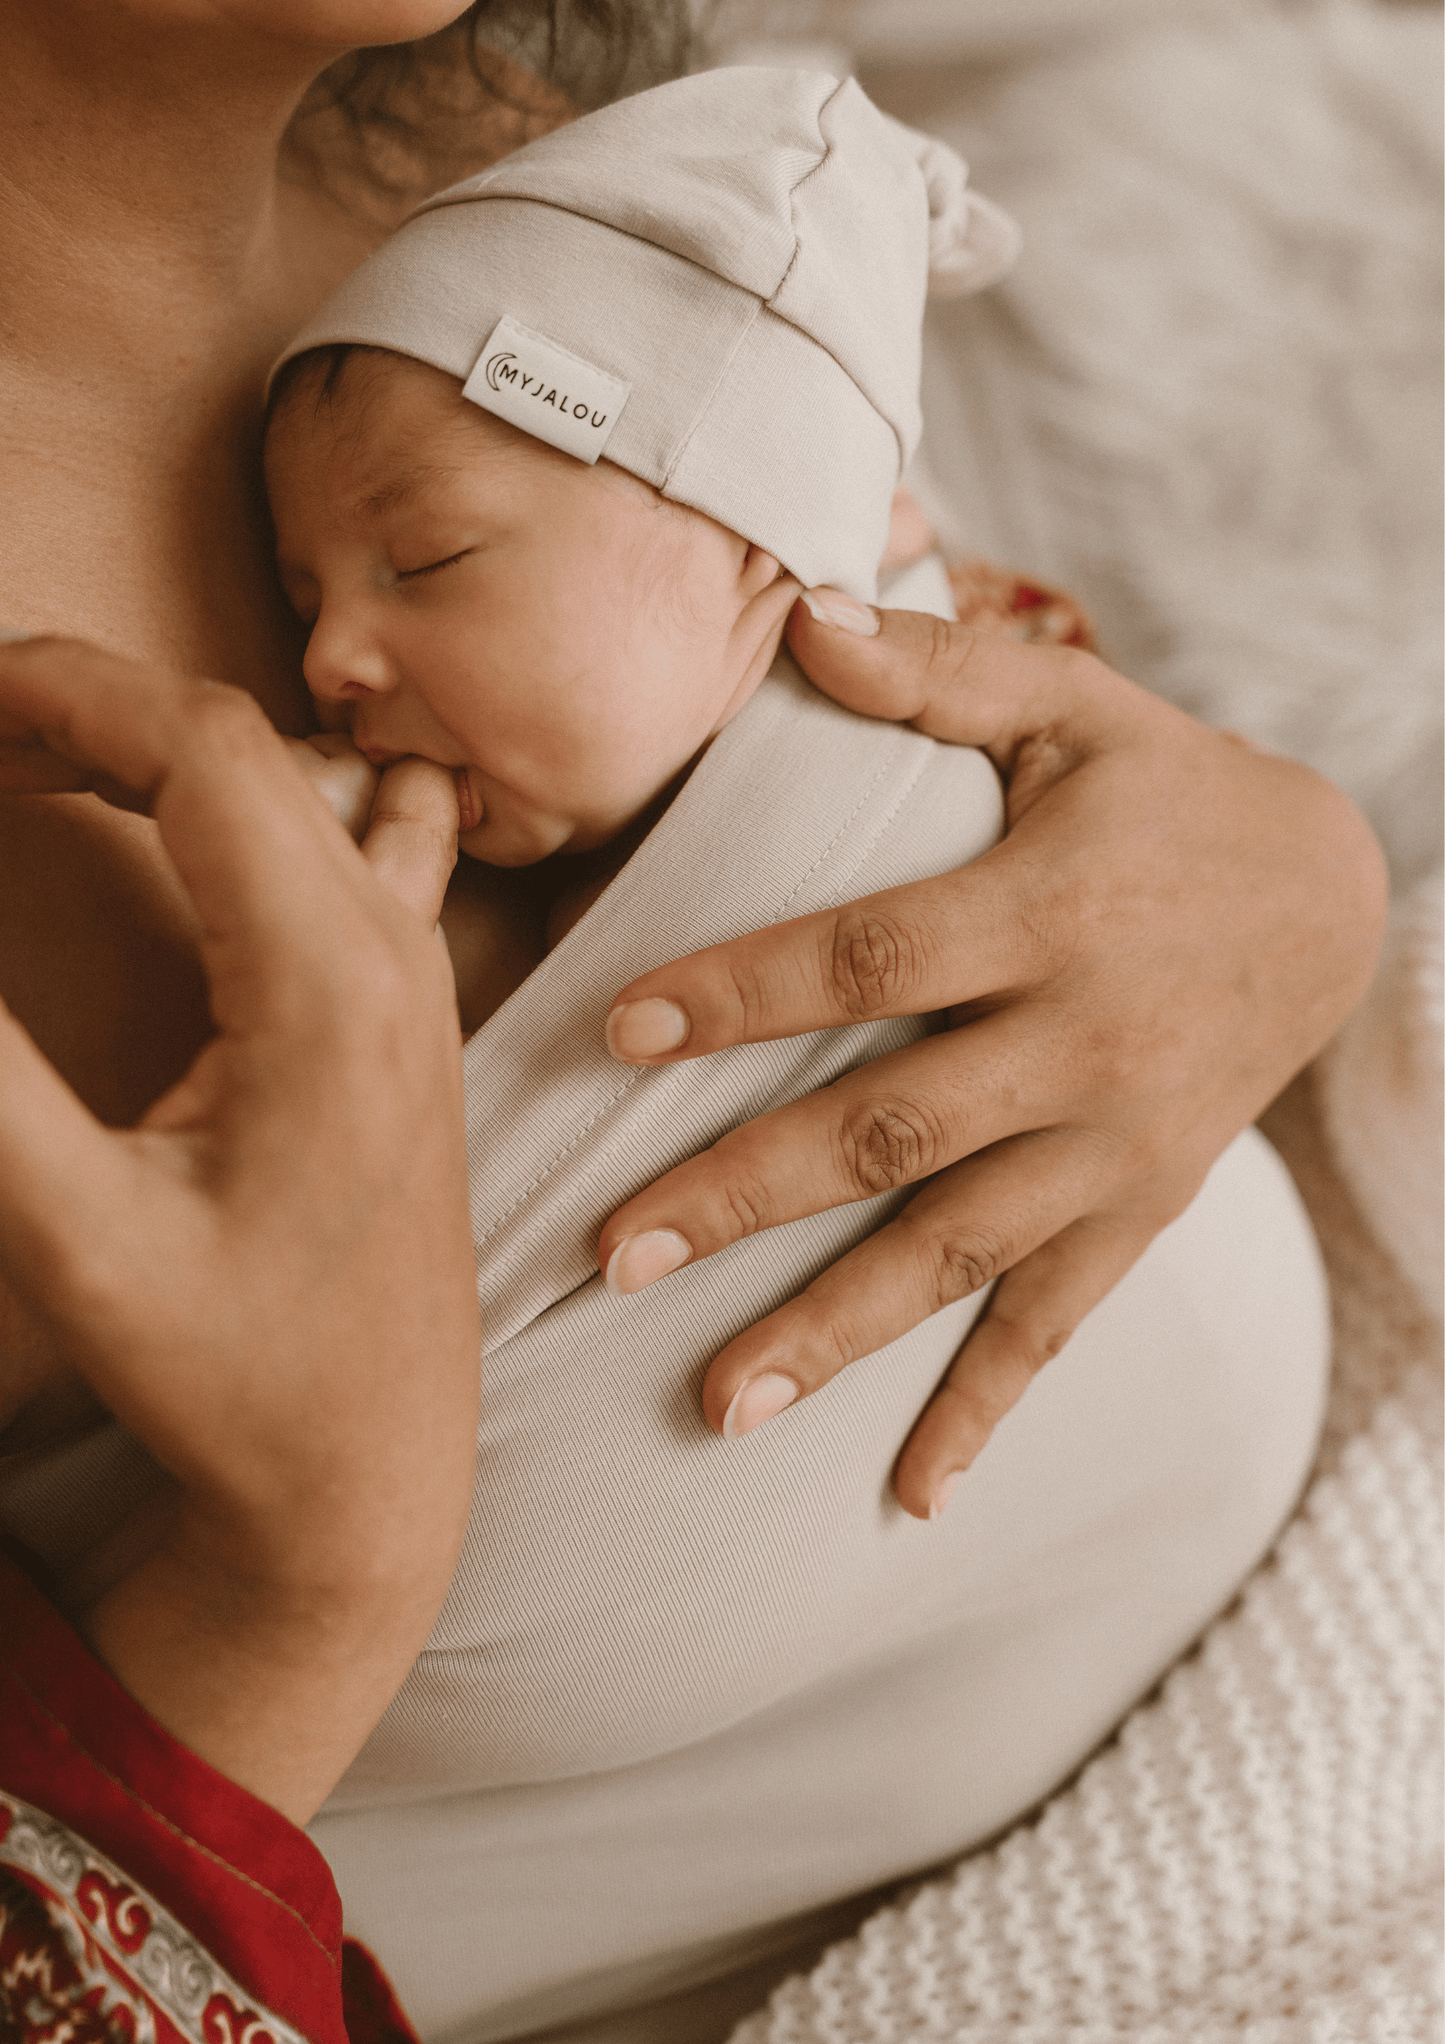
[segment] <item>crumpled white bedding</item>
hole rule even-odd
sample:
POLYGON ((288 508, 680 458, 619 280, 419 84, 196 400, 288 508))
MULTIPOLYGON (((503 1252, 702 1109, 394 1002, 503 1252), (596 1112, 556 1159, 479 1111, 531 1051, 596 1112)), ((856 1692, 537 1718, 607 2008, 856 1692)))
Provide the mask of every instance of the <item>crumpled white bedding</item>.
POLYGON ((1197 714, 1311 762, 1360 800, 1386 845, 1398 885, 1411 883, 1440 862, 1440 23, 1436 9, 1368 0, 1177 0, 1170 6, 975 68, 966 63, 876 74, 891 107, 941 131, 971 159, 975 181, 1021 219, 1025 257, 1001 288, 930 314, 925 451, 938 508, 959 545, 1054 580, 1086 602, 1113 663, 1197 714))
POLYGON ((1024 262, 995 292, 930 314, 921 493, 951 545, 1025 567, 1081 596, 1115 665, 1200 715, 1310 761, 1357 797, 1386 845, 1399 898, 1390 955, 1369 1003, 1322 1063, 1316 1089, 1335 1164, 1298 1101, 1273 1132, 1312 1183, 1337 1299, 1337 1383, 1329 1456, 1278 1550, 1192 1656, 1039 1818, 877 1916, 735 2032, 733 2044, 1224 2044, 1421 2044, 1440 2035, 1439 1454, 1430 1384, 1438 1369, 1440 1195, 1439 9, 1377 0, 948 0, 738 0, 730 29, 848 46, 865 84, 893 113, 947 136, 1025 229, 1024 262), (1396 1260, 1388 1265, 1363 1235, 1360 1212, 1396 1260))

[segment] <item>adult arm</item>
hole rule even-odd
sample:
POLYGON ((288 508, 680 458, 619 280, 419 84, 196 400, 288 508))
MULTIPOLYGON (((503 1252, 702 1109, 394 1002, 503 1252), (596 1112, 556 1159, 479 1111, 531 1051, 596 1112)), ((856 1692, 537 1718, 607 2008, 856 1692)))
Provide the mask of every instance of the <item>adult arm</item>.
POLYGON ((324 809, 254 702, 238 690, 154 671, 63 641, 0 647, 0 789, 89 789, 150 814, 195 912, 216 1032, 184 1077, 129 1131, 94 1119, 10 1016, 0 1017, 0 1271, 102 1400, 166 1467, 175 1487, 132 1533, 84 1622, 89 1641, 120 1682, 170 1734, 220 1772, 298 1822, 312 1813, 391 1699, 439 1609, 465 1527, 473 1475, 479 1336, 462 1133, 459 1037, 450 973, 432 927, 455 850, 456 809, 448 775, 408 761, 383 780, 361 851, 324 809))
POLYGON ((643 976, 621 991, 608 1022, 614 1054, 647 1065, 867 1018, 940 1013, 942 1031, 737 1130, 627 1203, 603 1228, 598 1257, 615 1288, 628 1291, 754 1231, 904 1184, 921 1186, 901 1215, 714 1358, 702 1394, 708 1422, 729 1435, 747 1432, 948 1303, 994 1282, 991 1302, 910 1435, 894 1475, 899 1502, 920 1518, 939 1510, 1004 1413, 1160 1230, 1187 1206, 1216 1157, 1331 1035, 1369 983, 1384 923, 1384 863, 1363 818, 1342 793, 1306 768, 1205 728, 1084 654, 987 637, 912 613, 877 613, 825 591, 794 609, 788 639, 805 673, 846 706, 987 751, 1006 783, 1007 835, 965 870, 719 945, 643 976))

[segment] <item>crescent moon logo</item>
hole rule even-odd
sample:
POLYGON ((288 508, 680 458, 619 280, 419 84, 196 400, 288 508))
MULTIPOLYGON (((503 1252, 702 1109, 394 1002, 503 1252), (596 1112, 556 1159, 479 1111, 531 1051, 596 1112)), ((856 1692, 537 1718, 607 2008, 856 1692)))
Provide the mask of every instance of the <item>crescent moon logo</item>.
MULTIPOLYGON (((463 397, 581 461, 592 464, 606 444, 633 389, 631 384, 525 326, 505 314, 481 343, 462 388, 463 397)), ((0 638, 3 634, 3 606, 0 602, 0 638)))

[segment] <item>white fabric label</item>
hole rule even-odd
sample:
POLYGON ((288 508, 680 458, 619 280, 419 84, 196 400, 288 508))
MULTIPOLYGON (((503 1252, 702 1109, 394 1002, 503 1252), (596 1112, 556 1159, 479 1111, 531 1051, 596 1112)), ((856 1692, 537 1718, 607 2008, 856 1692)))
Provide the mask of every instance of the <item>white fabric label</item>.
POLYGON ((602 454, 632 387, 504 315, 490 336, 464 387, 464 396, 497 416, 591 465, 602 454))

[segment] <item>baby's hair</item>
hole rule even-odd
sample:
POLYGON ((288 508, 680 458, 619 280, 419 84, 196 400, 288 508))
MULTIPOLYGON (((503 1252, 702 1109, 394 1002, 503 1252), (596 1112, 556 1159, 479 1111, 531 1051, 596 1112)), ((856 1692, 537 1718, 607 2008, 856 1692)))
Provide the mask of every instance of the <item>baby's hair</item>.
MULTIPOLYGON (((269 392, 263 431, 268 434, 282 411, 298 397, 305 386, 312 396, 312 417, 334 406, 349 368, 370 363, 379 366, 398 359, 394 351, 363 343, 331 342, 309 349, 286 362, 276 375, 269 392)), ((686 515, 684 507, 667 498, 659 488, 627 469, 604 461, 600 466, 609 475, 646 494, 660 510, 686 515)), ((463 405, 463 414, 500 432, 512 443, 540 448, 544 445, 478 407, 463 405)), ((354 393, 348 391, 348 400, 363 408, 355 423, 357 431, 365 431, 365 386, 354 393)))
POLYGON ((688 0, 476 0, 457 20, 430 36, 398 45, 360 48, 337 60, 308 91, 286 135, 286 154, 295 174, 329 189, 355 210, 393 217, 396 203, 410 204, 484 166, 578 114, 686 72, 695 60, 696 38, 688 0))
POLYGON ((388 351, 358 343, 336 342, 310 349, 286 362, 276 375, 269 392, 265 417, 265 431, 269 431, 278 413, 296 393, 300 384, 321 375, 315 394, 316 409, 334 400, 349 362, 355 357, 366 356, 386 357, 388 351))

